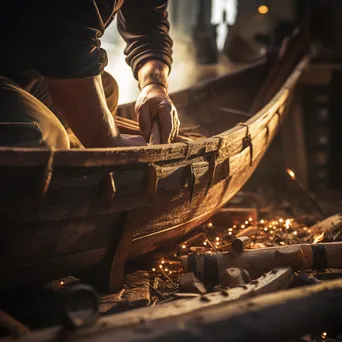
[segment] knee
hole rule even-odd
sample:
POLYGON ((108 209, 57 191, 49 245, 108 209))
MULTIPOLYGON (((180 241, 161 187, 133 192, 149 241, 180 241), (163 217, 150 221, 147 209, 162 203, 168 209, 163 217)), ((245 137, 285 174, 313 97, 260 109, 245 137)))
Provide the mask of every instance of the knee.
POLYGON ((6 134, 2 134, 3 139, 0 139, 0 144, 5 146, 30 147, 43 147, 61 149, 68 149, 71 145, 66 131, 63 126, 53 113, 42 103, 30 94, 9 80, 3 80, 0 88, 1 92, 0 105, 1 103, 1 114, 0 121, 2 124, 0 130, 5 130, 6 134))
POLYGON ((52 118, 49 122, 44 125, 38 125, 42 135, 42 145, 49 148, 58 149, 70 149, 70 140, 66 131, 62 124, 61 124, 57 118, 52 118))

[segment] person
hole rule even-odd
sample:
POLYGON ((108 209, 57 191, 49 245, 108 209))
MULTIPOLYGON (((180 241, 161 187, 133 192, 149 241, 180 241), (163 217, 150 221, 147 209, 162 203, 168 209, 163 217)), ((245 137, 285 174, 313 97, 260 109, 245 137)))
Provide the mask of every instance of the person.
POLYGON ((172 41, 169 35, 169 25, 167 11, 167 0, 58 0, 29 2, 25 0, 6 1, 2 9, 0 28, 2 33, 0 39, 3 49, 0 59, 0 146, 29 147, 46 147, 52 149, 68 149, 70 144, 67 132, 55 114, 59 112, 85 148, 93 148, 144 145, 148 143, 154 123, 157 123, 161 143, 170 143, 178 133, 179 121, 176 109, 169 96, 167 79, 172 65, 172 41), (107 63, 107 54, 101 47, 100 38, 115 16, 117 15, 118 29, 126 44, 125 53, 127 63, 131 66, 134 76, 138 81, 141 92, 136 102, 135 108, 142 136, 132 136, 120 134, 113 115, 117 107, 118 91, 115 80, 103 70, 107 63))

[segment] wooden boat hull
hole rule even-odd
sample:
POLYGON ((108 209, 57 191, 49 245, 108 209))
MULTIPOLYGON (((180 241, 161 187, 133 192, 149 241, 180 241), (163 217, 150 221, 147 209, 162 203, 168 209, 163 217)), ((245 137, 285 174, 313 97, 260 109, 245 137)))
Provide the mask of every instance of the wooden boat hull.
MULTIPOLYGON (((120 282, 121 270, 126 258, 136 258, 189 231, 206 220, 244 185, 257 166, 277 130, 285 111, 285 104, 308 60, 304 59, 269 103, 248 121, 213 137, 189 142, 136 148, 95 149, 83 150, 53 151, 42 149, 20 149, 0 148, 0 213, 2 226, 0 232, 0 266, 1 274, 0 291, 10 290, 18 286, 34 285, 69 275, 79 277, 105 290, 112 289, 120 282)), ((189 119, 198 117, 201 124, 215 134, 224 131, 228 121, 222 114, 199 115, 200 111, 208 113, 208 105, 230 105, 239 101, 243 110, 250 105, 269 68, 268 63, 256 65, 232 76, 221 78, 187 91, 175 94, 175 101, 181 112, 191 107, 193 113, 187 113, 189 119), (239 81, 244 85, 249 80, 249 87, 238 88, 239 81), (232 95, 229 101, 226 95, 229 90, 232 95)))

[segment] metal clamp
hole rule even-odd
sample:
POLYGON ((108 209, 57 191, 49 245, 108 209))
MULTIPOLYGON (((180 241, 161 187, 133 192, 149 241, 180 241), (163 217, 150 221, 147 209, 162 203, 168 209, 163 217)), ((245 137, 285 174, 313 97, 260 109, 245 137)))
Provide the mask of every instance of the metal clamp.
POLYGON ((55 150, 51 150, 49 158, 46 165, 43 170, 40 185, 39 191, 37 204, 37 208, 36 209, 38 210, 40 206, 43 202, 50 185, 53 173, 53 166, 55 150))
POLYGON ((224 170, 225 180, 227 180, 231 177, 230 174, 230 158, 226 158, 228 159, 224 160, 223 165, 224 170))
POLYGON ((249 127, 247 124, 243 123, 239 123, 238 125, 246 127, 246 135, 243 139, 242 143, 242 147, 241 151, 242 151, 248 147, 250 148, 250 166, 252 166, 253 162, 253 145, 251 135, 249 132, 249 127))
POLYGON ((196 172, 195 174, 194 168, 192 164, 189 164, 186 168, 186 177, 188 188, 189 193, 190 197, 190 203, 192 202, 193 196, 194 194, 197 177, 196 172))
POLYGON ((268 144, 269 140, 269 127, 267 124, 266 129, 266 144, 268 144))
POLYGON ((148 172, 147 176, 148 180, 148 194, 151 205, 155 200, 157 192, 159 179, 158 174, 158 166, 157 166, 153 164, 149 164, 147 173, 148 172))
POLYGON ((208 170, 208 181, 206 190, 205 194, 206 196, 208 192, 213 183, 214 178, 215 178, 217 163, 218 151, 211 152, 208 158, 209 169, 208 170))

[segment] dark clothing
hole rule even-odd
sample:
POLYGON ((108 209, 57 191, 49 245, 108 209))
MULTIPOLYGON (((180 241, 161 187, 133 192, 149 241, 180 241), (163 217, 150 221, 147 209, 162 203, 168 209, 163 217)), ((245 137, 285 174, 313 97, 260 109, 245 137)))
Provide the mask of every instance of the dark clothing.
POLYGON ((107 54, 100 46, 100 38, 114 17, 118 12, 118 29, 127 44, 125 51, 127 63, 132 67, 135 77, 140 66, 147 61, 153 59, 161 60, 171 67, 172 41, 168 35, 169 27, 167 16, 167 0, 36 0, 32 1, 22 0, 8 0, 2 6, 0 24, 1 33, 0 42, 2 49, 0 67, 0 74, 12 79, 21 84, 27 79, 40 75, 52 78, 82 78, 98 75, 102 73, 107 63, 107 54))

